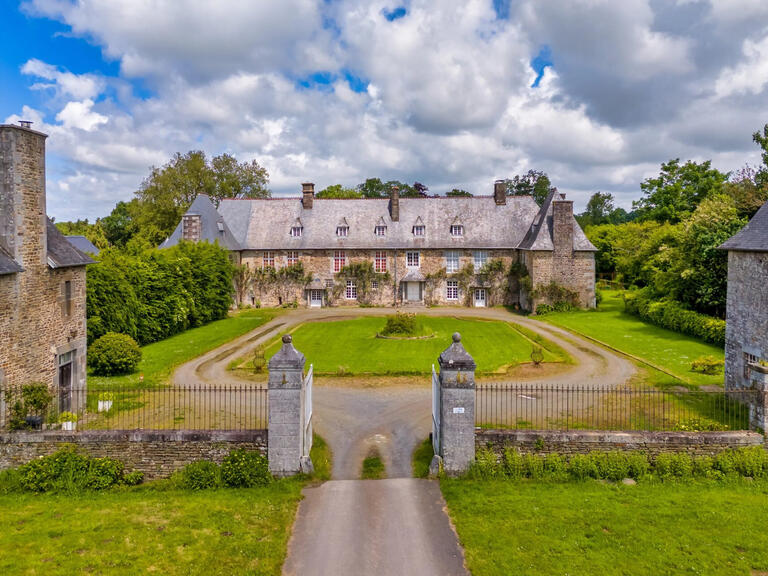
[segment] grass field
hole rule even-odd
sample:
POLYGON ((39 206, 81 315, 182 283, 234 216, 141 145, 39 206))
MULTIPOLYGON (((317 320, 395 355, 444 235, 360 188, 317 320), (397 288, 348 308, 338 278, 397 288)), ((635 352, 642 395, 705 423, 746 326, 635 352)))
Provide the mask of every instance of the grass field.
POLYGON ((124 387, 137 386, 150 387, 166 383, 176 367, 244 334, 267 322, 283 312, 279 309, 251 309, 238 312, 225 319, 219 320, 200 327, 191 329, 161 341, 142 347, 142 359, 134 374, 111 377, 102 377, 89 374, 88 379, 89 386, 106 387, 113 385, 124 387), (143 382, 139 381, 142 374, 144 378, 143 382))
MULTIPOLYGON (((307 363, 312 363, 316 374, 421 374, 428 373, 442 351, 450 345, 452 332, 461 332, 463 345, 474 358, 478 366, 478 373, 504 372, 508 368, 529 361, 533 344, 509 324, 504 322, 446 317, 420 317, 427 331, 435 333, 435 338, 416 340, 397 340, 376 338, 376 334, 383 329, 386 319, 382 317, 363 317, 349 320, 303 324, 293 334, 293 343, 307 358, 307 363)), ((544 353, 545 362, 567 361, 562 352, 551 346, 544 353)), ((280 348, 279 338, 267 348, 266 355, 268 359, 280 348)))
POLYGON ((708 375, 692 372, 690 366, 692 361, 701 356, 711 355, 722 360, 725 352, 720 348, 692 337, 654 326, 624 312, 624 307, 619 291, 603 291, 604 299, 598 310, 546 314, 541 320, 548 322, 596 339, 621 351, 641 358, 673 374, 679 380, 655 370, 650 370, 649 378, 656 385, 680 385, 681 381, 691 385, 723 385, 723 374, 708 375))
POLYGON ((607 485, 594 482, 561 484, 494 481, 442 480, 441 487, 466 554, 468 565, 473 576, 542 575, 675 575, 684 574, 757 576, 768 573, 768 533, 763 529, 768 510, 768 484, 763 482, 663 484, 607 485))

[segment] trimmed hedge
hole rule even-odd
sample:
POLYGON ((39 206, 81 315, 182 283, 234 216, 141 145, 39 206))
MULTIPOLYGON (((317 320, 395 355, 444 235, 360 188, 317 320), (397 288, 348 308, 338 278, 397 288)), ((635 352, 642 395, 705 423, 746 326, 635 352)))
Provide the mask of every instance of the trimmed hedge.
POLYGON ((658 326, 677 332, 700 338, 715 345, 724 346, 726 321, 686 309, 680 304, 671 300, 655 300, 649 297, 646 289, 623 293, 623 297, 626 311, 658 326))
POLYGON ((128 374, 134 371, 141 359, 142 353, 136 341, 128 335, 109 332, 99 338, 88 347, 88 364, 93 370, 94 374, 106 376, 121 374, 128 374))

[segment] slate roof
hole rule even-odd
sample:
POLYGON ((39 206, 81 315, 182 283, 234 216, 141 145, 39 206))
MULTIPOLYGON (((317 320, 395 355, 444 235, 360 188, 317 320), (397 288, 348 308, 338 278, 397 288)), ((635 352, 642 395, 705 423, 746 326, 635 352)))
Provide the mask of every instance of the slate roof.
POLYGON ((84 236, 80 235, 65 236, 69 242, 79 250, 84 253, 92 253, 90 254, 98 255, 100 251, 93 243, 84 236))
POLYGON ((74 267, 87 265, 95 262, 94 260, 82 252, 73 245, 67 239, 56 227, 50 219, 47 219, 47 258, 49 267, 55 269, 69 267, 74 267))
MULTIPOLYGON (((187 211, 187 215, 197 214, 201 216, 201 226, 200 239, 212 243, 218 242, 229 250, 241 250, 239 243, 232 233, 227 222, 217 210, 208 196, 202 194, 197 196, 187 211)), ((180 222, 170 237, 161 244, 159 248, 166 248, 178 244, 182 237, 182 223, 180 222)))
POLYGON ((746 226, 719 247, 720 249, 727 250, 764 252, 768 252, 768 202, 766 202, 752 218, 746 226))
MULTIPOLYGON (((520 249, 529 250, 539 250, 550 251, 554 249, 553 234, 553 202, 557 191, 552 191, 545 200, 538 212, 524 238, 519 246, 520 249)), ((575 251, 597 251, 596 247, 590 242, 577 222, 573 217, 573 247, 575 251)))
MULTIPOLYGON (((551 235, 551 194, 540 210, 531 196, 510 196, 504 205, 497 205, 491 196, 420 198, 399 198, 399 222, 392 222, 389 210, 390 199, 314 199, 312 209, 304 209, 300 197, 257 199, 223 199, 217 210, 207 196, 202 195, 197 197, 186 214, 201 214, 201 239, 219 242, 232 250, 383 249, 517 249, 530 237, 529 250, 553 250, 551 235), (455 237, 450 234, 451 224, 462 224, 463 236, 455 237), (543 213, 543 224, 530 235, 533 221, 543 213), (413 236, 414 225, 424 225, 425 236, 413 236), (302 236, 291 237, 291 227, 302 225, 302 236), (374 228, 386 225, 385 236, 375 236, 374 228), (342 237, 336 234, 338 226, 348 226, 347 235, 342 237), (217 222, 223 223, 223 231, 218 230, 217 222)), ((574 219, 574 249, 578 251, 596 251, 574 219)), ((181 239, 181 222, 174 232, 160 247, 170 247, 181 239)))
POLYGON ((24 269, 0 246, 0 275, 5 275, 20 272, 24 269))

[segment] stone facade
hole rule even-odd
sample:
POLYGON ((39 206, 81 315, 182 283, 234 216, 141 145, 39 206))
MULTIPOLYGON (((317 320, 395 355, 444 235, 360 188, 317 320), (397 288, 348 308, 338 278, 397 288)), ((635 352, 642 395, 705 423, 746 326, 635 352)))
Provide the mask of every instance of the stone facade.
POLYGON ((768 360, 768 252, 734 251, 728 253, 728 287, 726 321, 725 368, 725 385, 727 390, 735 390, 752 387, 752 376, 749 363, 756 363, 760 360, 768 360))
POLYGON ((501 430, 478 430, 475 435, 476 449, 491 448, 501 457, 506 447, 513 447, 523 453, 535 453, 544 455, 549 453, 572 454, 583 454, 593 451, 642 451, 652 456, 665 452, 685 452, 695 455, 714 455, 727 449, 763 445, 764 439, 760 433, 742 431, 734 432, 709 432, 589 431, 583 430, 565 431, 501 430))
POLYGON ((52 454, 66 445, 73 445, 94 457, 112 457, 124 463, 127 470, 141 470, 147 480, 167 477, 195 460, 209 460, 220 463, 227 454, 236 448, 267 453, 267 430, 251 430, 246 431, 101 431, 67 432, 57 431, 35 432, 17 432, 0 435, 0 470, 17 467, 39 457, 52 454))
MULTIPOLYGON (((16 388, 27 383, 40 382, 48 384, 55 393, 61 384, 84 389, 86 373, 86 282, 84 262, 91 262, 80 252, 75 253, 77 264, 56 261, 56 255, 51 253, 51 243, 67 242, 47 221, 45 190, 45 135, 26 128, 0 125, 0 254, 4 253, 21 266, 21 271, 0 275, 0 388, 16 388)), ((64 396, 61 400, 63 409, 71 409, 64 396)), ((5 411, 0 410, 0 421, 5 411)))

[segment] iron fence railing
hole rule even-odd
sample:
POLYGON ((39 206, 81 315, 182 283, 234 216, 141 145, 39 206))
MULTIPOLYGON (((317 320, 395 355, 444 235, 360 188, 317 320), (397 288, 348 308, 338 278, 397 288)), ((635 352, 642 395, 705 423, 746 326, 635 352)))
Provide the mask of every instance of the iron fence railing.
POLYGON ((81 389, 55 390, 47 407, 40 409, 38 399, 25 398, 22 389, 0 390, 0 429, 58 429, 95 430, 241 430, 264 429, 268 427, 268 391, 266 387, 251 385, 184 385, 144 388, 129 386, 90 387, 81 389), (76 421, 73 427, 68 421, 76 421))
POLYGON ((483 428, 562 430, 582 429, 615 430, 701 431, 710 430, 749 430, 750 408, 758 399, 755 391, 706 391, 682 389, 664 390, 652 388, 583 386, 513 383, 485 383, 476 386, 476 426, 483 428))

